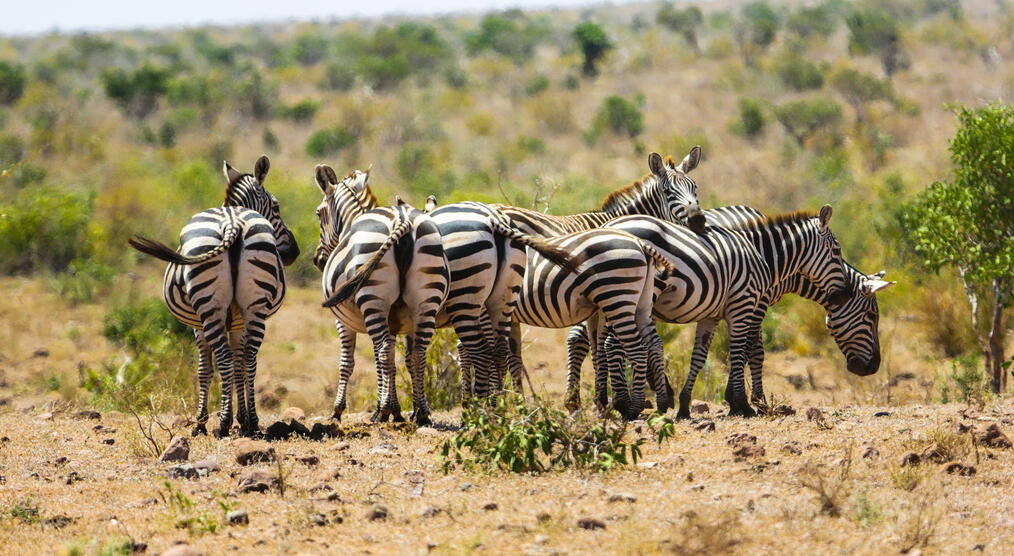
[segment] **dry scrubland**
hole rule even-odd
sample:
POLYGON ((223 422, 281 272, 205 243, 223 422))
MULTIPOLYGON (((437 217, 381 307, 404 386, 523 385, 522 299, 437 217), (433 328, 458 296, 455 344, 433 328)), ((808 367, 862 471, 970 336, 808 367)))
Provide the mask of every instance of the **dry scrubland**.
MULTIPOLYGON (((888 80, 879 57, 849 49, 848 4, 827 2, 832 31, 805 34, 790 24, 799 4, 775 4, 779 27, 772 43, 745 56, 736 40, 743 4, 709 3, 695 29, 700 52, 656 19, 660 4, 644 4, 504 15, 519 43, 475 35, 484 18, 472 15, 423 20, 394 32, 403 21, 296 23, 247 27, 0 38, 0 60, 23 67, 23 89, 13 101, 0 94, 0 292, 0 438, 0 545, 10 552, 117 553, 128 536, 158 553, 180 539, 209 552, 491 552, 713 552, 722 550, 802 553, 903 551, 1010 553, 1013 541, 1011 450, 976 444, 962 428, 1014 430, 1010 398, 987 395, 965 298, 955 275, 926 273, 907 245, 906 206, 914 194, 949 171, 947 144, 957 123, 947 103, 975 105, 1014 95, 1014 16, 1008 3, 961 2, 961 17, 951 17, 946 3, 914 0, 877 3, 900 21, 900 65, 888 80), (560 214, 595 208, 596 200, 645 173, 647 151, 679 156, 698 143, 706 156, 695 172, 703 207, 745 203, 770 212, 835 205, 833 224, 848 260, 869 273, 885 268, 899 285, 879 296, 882 368, 871 378, 853 377, 824 329, 822 309, 793 298, 773 308, 765 325, 767 392, 799 413, 748 420, 721 417, 726 345, 719 336, 694 398, 707 401, 714 432, 678 423, 673 438, 658 446, 645 422, 627 429, 628 442, 645 436, 643 465, 598 472, 569 470, 536 475, 439 470, 439 447, 460 421, 453 394, 453 337, 442 337, 429 363, 438 430, 409 431, 358 425, 376 400, 370 342, 360 341, 347 425, 367 437, 272 443, 282 463, 254 466, 283 479, 284 490, 240 494, 234 440, 194 439, 189 460, 213 459, 222 468, 208 477, 165 483, 168 466, 152 458, 131 412, 169 424, 195 412, 195 362, 189 332, 172 326, 161 303, 161 266, 127 251, 124 240, 135 232, 172 242, 188 215, 221 200, 221 158, 246 171, 261 152, 273 161, 268 183, 305 253, 289 273, 291 290, 281 311, 270 320, 256 380, 263 426, 294 405, 312 420, 330 415, 338 356, 332 317, 319 306, 318 272, 309 264, 318 233, 313 211, 320 198, 310 171, 324 160, 341 172, 373 165, 371 181, 384 201, 399 192, 416 202, 435 192, 442 203, 466 199, 533 203, 560 214), (601 24, 612 44, 593 77, 584 76, 571 31, 583 20, 601 24), (817 100, 832 114, 799 141, 776 117, 796 100, 817 100), (902 467, 903 456, 935 444, 976 474, 964 477, 935 462, 902 467), (850 104, 840 77, 850 68, 871 79, 879 99, 850 104), (249 513, 250 525, 228 526, 220 504, 249 513), (833 507, 824 505, 813 487, 823 479, 833 507), (73 417, 82 408, 101 411, 100 421, 73 417), (745 446, 763 446, 763 455, 732 455, 745 446), (603 530, 578 527, 584 517, 602 522, 603 530), (369 519, 377 503, 389 510, 386 519, 369 519), (755 441, 728 442, 733 434, 753 434, 755 441), (807 420, 808 407, 820 407, 823 418, 807 420)), ((558 407, 564 387, 566 331, 528 330, 524 352, 538 395, 558 407)), ((691 327, 663 327, 673 380, 685 374, 693 337, 691 327)), ((155 427, 159 444, 171 434, 155 427)))

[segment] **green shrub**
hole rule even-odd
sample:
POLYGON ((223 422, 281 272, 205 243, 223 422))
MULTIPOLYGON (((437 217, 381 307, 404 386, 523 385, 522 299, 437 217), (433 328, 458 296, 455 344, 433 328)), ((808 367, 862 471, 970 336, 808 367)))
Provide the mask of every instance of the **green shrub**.
POLYGON ((598 74, 598 64, 607 52, 614 47, 602 27, 592 22, 585 22, 576 26, 571 35, 577 44, 583 56, 582 72, 586 76, 594 76, 598 74))
POLYGON ((776 37, 780 22, 777 13, 765 2, 755 2, 744 7, 734 29, 735 37, 744 60, 749 65, 753 65, 757 54, 766 50, 776 37))
POLYGON ((344 126, 339 125, 319 130, 311 135, 305 146, 306 153, 310 156, 318 158, 322 158, 335 155, 343 149, 353 144, 357 139, 355 135, 344 126))
POLYGON ((136 70, 130 72, 121 68, 109 69, 103 72, 101 78, 106 95, 130 116, 142 119, 155 110, 159 97, 167 95, 171 73, 168 69, 146 64, 136 70))
POLYGON ((324 88, 331 91, 346 91, 352 88, 355 83, 355 71, 351 68, 349 64, 342 62, 331 62, 326 65, 323 83, 324 88))
POLYGON ((703 23, 703 14, 698 6, 692 6, 682 9, 675 8, 672 4, 667 2, 656 12, 656 19, 657 23, 680 35, 689 46, 693 49, 696 54, 700 52, 697 35, 697 28, 703 23))
POLYGON ((298 63, 304 66, 310 66, 315 64, 322 60, 327 55, 328 41, 319 35, 306 33, 301 35, 296 38, 292 47, 292 56, 298 63))
POLYGON ((8 168, 17 164, 23 160, 27 153, 25 142, 21 137, 15 134, 8 133, 0 134, 0 173, 8 168))
POLYGON ((356 66, 358 72, 363 78, 366 83, 376 90, 384 90, 395 86, 411 74, 411 67, 406 57, 400 53, 389 57, 384 57, 373 55, 365 56, 359 59, 356 66))
POLYGON ((951 372, 946 376, 937 377, 941 394, 941 403, 948 403, 952 400, 967 404, 976 403, 981 404, 987 396, 989 385, 977 354, 955 358, 951 360, 951 372), (952 389, 956 389, 955 394, 952 398, 952 389))
POLYGON ((525 91, 528 96, 533 96, 549 88, 550 84, 550 80, 545 75, 540 73, 532 77, 525 85, 525 91))
POLYGON ((868 54, 876 55, 880 60, 886 76, 890 78, 904 63, 901 52, 900 37, 900 26, 895 16, 872 5, 868 7, 856 9, 846 17, 846 23, 849 29, 849 49, 850 53, 863 55, 868 54))
POLYGON ((87 231, 93 212, 94 196, 60 191, 46 187, 25 189, 11 201, 0 204, 0 237, 4 238, 0 243, 0 274, 18 274, 39 270, 63 271, 75 258, 87 256, 92 250, 87 231))
POLYGON ((797 91, 802 91, 821 88, 824 82, 822 72, 816 65, 802 57, 794 55, 790 55, 779 64, 778 70, 778 74, 783 83, 787 86, 797 91))
POLYGON ((483 17, 477 31, 467 34, 465 38, 466 51, 472 56, 488 51, 495 52, 511 59, 518 65, 524 64, 531 58, 539 41, 546 37, 548 33, 546 29, 532 22, 517 9, 503 14, 490 14, 483 17))
POLYGON ((116 269, 89 258, 90 259, 77 259, 71 262, 67 269, 54 279, 55 288, 62 297, 74 304, 94 302, 99 295, 104 295, 111 289, 114 277, 119 273, 116 269))
POLYGON ((618 95, 612 95, 604 99, 593 122, 592 127, 586 137, 590 142, 594 142, 604 130, 617 134, 624 134, 632 138, 640 134, 644 128, 643 116, 638 102, 628 100, 618 95))
POLYGON ((46 177, 47 173, 45 168, 26 161, 23 161, 10 168, 4 173, 0 172, 0 185, 9 185, 14 189, 21 189, 29 185, 39 184, 43 183, 46 177))
POLYGON ((763 134, 767 121, 764 108, 764 101, 759 99, 747 98, 741 98, 738 105, 740 115, 739 120, 733 123, 733 131, 750 139, 755 139, 763 134))
POLYGON ((304 99, 288 107, 283 107, 280 111, 280 115, 285 118, 298 122, 306 122, 313 119, 320 107, 320 102, 312 99, 304 99))
POLYGON ((26 78, 26 73, 22 65, 4 61, 0 61, 0 105, 10 105, 17 101, 23 94, 26 78))
POLYGON ((834 32, 835 26, 834 14, 826 3, 815 6, 804 6, 793 11, 786 21, 786 27, 788 31, 803 39, 807 39, 813 36, 829 36, 834 32))
POLYGON ((160 126, 158 132, 158 142, 162 147, 169 148, 175 146, 177 133, 176 128, 171 122, 165 121, 160 126))
POLYGON ((617 466, 637 462, 644 439, 628 443, 623 440, 626 429, 624 423, 618 423, 610 419, 596 420, 584 417, 583 413, 570 417, 559 411, 541 405, 531 409, 519 403, 510 394, 503 394, 498 400, 496 407, 473 405, 462 413, 462 430, 443 443, 441 450, 442 465, 446 474, 454 464, 469 470, 495 471, 500 470, 516 473, 535 473, 569 468, 588 469, 602 472, 617 466))
POLYGON ((792 101, 775 107, 775 116, 785 129, 797 142, 800 147, 810 138, 821 132, 830 132, 835 131, 842 118, 842 106, 833 100, 822 98, 815 98, 806 100, 792 101))

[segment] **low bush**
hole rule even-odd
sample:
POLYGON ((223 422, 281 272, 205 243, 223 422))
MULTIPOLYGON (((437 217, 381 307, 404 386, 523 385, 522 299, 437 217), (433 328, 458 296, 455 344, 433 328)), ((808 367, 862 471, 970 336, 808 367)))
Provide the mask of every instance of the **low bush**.
POLYGON ((93 195, 65 192, 46 187, 24 189, 9 202, 0 203, 0 237, 4 238, 0 245, 0 274, 21 274, 38 270, 63 271, 75 259, 86 256, 92 251, 87 231, 93 212, 93 195))
POLYGON ((318 158, 322 158, 336 155, 343 149, 355 143, 356 139, 355 135, 345 127, 341 125, 331 127, 319 130, 311 135, 307 141, 305 147, 306 153, 310 156, 318 158))

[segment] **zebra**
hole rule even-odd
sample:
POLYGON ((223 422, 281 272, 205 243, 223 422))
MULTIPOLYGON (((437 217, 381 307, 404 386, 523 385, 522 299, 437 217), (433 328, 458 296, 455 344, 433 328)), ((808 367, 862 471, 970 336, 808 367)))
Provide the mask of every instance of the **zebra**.
MULTIPOLYGON (((536 253, 528 256, 522 291, 513 315, 516 321, 547 328, 563 328, 587 320, 591 329, 599 333, 608 326, 621 344, 636 374, 634 402, 618 408, 627 419, 636 418, 643 408, 643 385, 645 376, 664 376, 663 359, 660 355, 662 343, 657 334, 652 317, 655 279, 663 279, 676 270, 673 264, 649 243, 627 233, 609 228, 596 228, 546 239, 548 243, 561 247, 571 253, 579 263, 575 271, 562 268, 536 253)), ((667 404, 668 400, 660 399, 658 404, 667 404)))
MULTIPOLYGON (((430 213, 441 232, 451 272, 452 283, 441 321, 451 323, 459 338, 459 352, 461 360, 463 400, 474 391, 477 396, 485 396, 497 380, 491 377, 495 360, 502 366, 507 357, 507 334, 515 300, 521 288, 521 279, 525 266, 525 253, 493 233, 493 225, 508 220, 525 234, 542 237, 591 228, 622 215, 642 213, 680 222, 689 222, 703 230, 703 220, 696 194, 696 184, 687 175, 700 162, 701 148, 695 145, 679 165, 653 152, 649 157, 650 175, 611 193, 600 211, 565 217, 555 217, 512 207, 471 202, 454 203, 438 207, 430 213), (475 383, 468 371, 475 368, 475 383)), ((520 373, 513 373, 516 387, 520 385, 520 373)))
MULTIPOLYGON (((380 207, 368 184, 369 172, 355 171, 341 181, 329 166, 319 165, 315 171, 315 181, 325 195, 316 212, 320 223, 320 240, 313 262, 321 271, 325 302, 335 316, 341 343, 339 382, 332 417, 339 421, 346 407, 347 386, 354 366, 356 333, 368 333, 373 341, 378 370, 378 405, 373 421, 402 420, 394 382, 394 334, 411 334, 406 343, 412 378, 414 410, 411 419, 420 426, 431 423, 421 381, 426 349, 436 327, 441 325, 437 315, 451 292, 460 287, 447 259, 448 246, 431 214, 416 210, 402 203, 395 207, 380 207)), ((498 222, 492 222, 490 229, 495 236, 530 246, 561 264, 568 266, 568 259, 562 251, 522 234, 498 222)))
MULTIPOLYGON (((728 321, 730 334, 730 376, 726 391, 731 415, 756 415, 746 399, 743 370, 751 345, 760 332, 760 324, 768 304, 767 293, 778 284, 797 274, 807 277, 815 286, 828 292, 826 302, 834 307, 845 303, 853 292, 838 243, 828 226, 833 210, 827 204, 817 213, 799 212, 754 219, 735 230, 709 225, 704 235, 655 219, 636 216, 626 217, 610 222, 608 228, 625 231, 651 244, 678 268, 663 284, 656 284, 657 293, 653 315, 660 320, 672 323, 698 322, 698 340, 688 381, 680 395, 681 409, 688 404, 692 382, 704 360, 698 356, 697 346, 703 344, 704 336, 712 334, 719 318, 728 321)), ((610 372, 620 404, 626 404, 626 389, 620 372, 610 372)), ((599 393, 604 392, 605 365, 596 365, 596 382, 599 393)), ((658 395, 665 399, 666 380, 662 377, 652 377, 658 395)), ((614 364, 608 364, 609 371, 618 371, 614 364)), ((640 395, 637 389, 635 374, 635 397, 640 395)), ((659 410, 668 409, 659 402, 659 410)))
MULTIPOLYGON (((853 288, 852 295, 843 305, 835 306, 828 302, 827 293, 802 276, 797 274, 782 282, 766 294, 768 305, 776 303, 788 292, 823 305, 827 312, 826 323, 829 332, 846 358, 847 368, 852 373, 863 376, 875 373, 880 365, 880 352, 878 328, 879 316, 876 293, 897 283, 883 280, 885 271, 867 276, 846 262, 845 270, 849 281, 853 288)), ((591 347, 586 325, 580 324, 572 328, 568 336, 568 374, 565 406, 572 411, 580 407, 580 368, 591 347)), ((734 229, 752 220, 765 216, 759 211, 747 206, 728 206, 703 210, 709 225, 718 225, 734 229)), ((764 355, 762 339, 758 335, 753 341, 748 360, 752 381, 752 400, 764 400, 762 373, 764 355)), ((686 407, 681 405, 680 417, 687 417, 686 407)), ((600 392, 599 403, 604 405, 604 392, 600 392)))
POLYGON ((168 262, 163 283, 163 296, 172 314, 181 322, 193 328, 199 353, 198 376, 200 393, 197 420, 192 435, 206 434, 208 392, 213 372, 212 354, 222 380, 222 404, 219 429, 214 433, 219 437, 228 435, 232 424, 232 390, 236 390, 238 418, 243 434, 253 435, 259 432, 254 396, 257 354, 264 337, 266 319, 278 311, 286 291, 283 266, 291 265, 299 255, 299 248, 294 236, 281 218, 277 199, 265 189, 264 184, 270 165, 266 155, 256 161, 253 174, 241 173, 226 162, 222 165, 227 184, 224 206, 195 214, 181 231, 179 252, 159 242, 140 237, 130 238, 129 245, 142 252, 168 262))
MULTIPOLYGON (((699 165, 702 152, 700 146, 694 146, 678 165, 672 157, 664 157, 652 151, 648 158, 649 174, 627 186, 608 194, 600 210, 564 216, 557 216, 512 206, 495 205, 498 213, 509 219, 513 226, 528 234, 549 237, 597 228, 619 217, 635 214, 643 214, 686 225, 698 232, 704 232, 704 221, 697 197, 697 184, 688 174, 699 165)), ((520 357, 520 324, 542 326, 536 322, 526 322, 523 317, 509 328, 509 337, 497 334, 507 342, 497 341, 498 359, 509 368, 516 389, 526 370, 520 357)), ((517 292, 511 296, 526 295, 521 288, 521 275, 525 267, 513 266, 513 275, 507 280, 517 292)), ((503 372, 494 377, 494 389, 503 383, 503 372)), ((510 313, 504 315, 501 330, 510 323, 510 313)))

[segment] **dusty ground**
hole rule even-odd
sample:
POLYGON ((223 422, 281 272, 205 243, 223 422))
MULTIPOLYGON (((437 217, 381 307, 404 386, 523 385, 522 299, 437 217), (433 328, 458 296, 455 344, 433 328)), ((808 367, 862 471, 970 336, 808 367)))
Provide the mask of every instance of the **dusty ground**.
MULTIPOLYGON (((441 473, 436 448, 450 433, 426 428, 411 434, 379 426, 367 426, 369 437, 322 441, 283 441, 272 443, 283 462, 253 466, 284 477, 284 492, 236 494, 239 476, 248 470, 235 462, 234 439, 197 438, 191 445, 190 461, 212 459, 222 468, 205 478, 171 480, 171 486, 196 504, 185 512, 165 503, 167 465, 137 455, 137 427, 130 416, 106 414, 99 420, 75 418, 71 412, 9 411, 0 416, 0 473, 3 477, 0 493, 0 544, 7 553, 50 553, 62 546, 82 546, 128 535, 157 553, 182 540, 207 553, 558 553, 704 551, 877 554, 897 551, 913 543, 926 553, 1014 552, 1012 451, 971 445, 968 434, 958 435, 959 422, 979 428, 994 422, 1009 433, 1013 429, 1014 405, 1006 401, 963 416, 959 405, 899 408, 853 407, 823 408, 823 421, 809 421, 804 414, 749 420, 721 417, 712 403, 713 431, 702 431, 687 423, 678 424, 676 437, 660 447, 649 441, 640 465, 602 474, 571 471, 533 475, 441 473), (956 461, 976 467, 974 477, 946 473, 943 464, 928 463, 910 469, 899 467, 906 451, 920 452, 934 441, 956 446, 956 461), (840 515, 821 513, 816 491, 800 486, 800 481, 824 476, 834 485, 851 445, 851 467, 839 494, 831 495, 840 515), (218 499, 249 514, 249 525, 227 526, 218 499), (177 520, 203 515, 216 532, 175 528, 177 520), (26 522, 10 511, 22 502, 39 513, 26 522), (732 452, 743 445, 764 447, 764 455, 737 457, 732 452), (756 441, 730 446, 728 438, 738 432, 756 436, 756 441), (604 529, 586 530, 577 526, 579 518, 599 519, 604 529), (375 505, 387 507, 387 519, 369 519, 375 505), (297 460, 312 454, 320 459, 314 466, 297 460), (810 462, 815 472, 801 471, 810 462)), ((439 414, 436 420, 441 427, 453 427, 457 414, 439 414)), ((354 413, 348 421, 362 421, 367 415, 354 413)), ((651 436, 643 425, 639 436, 651 436)))

